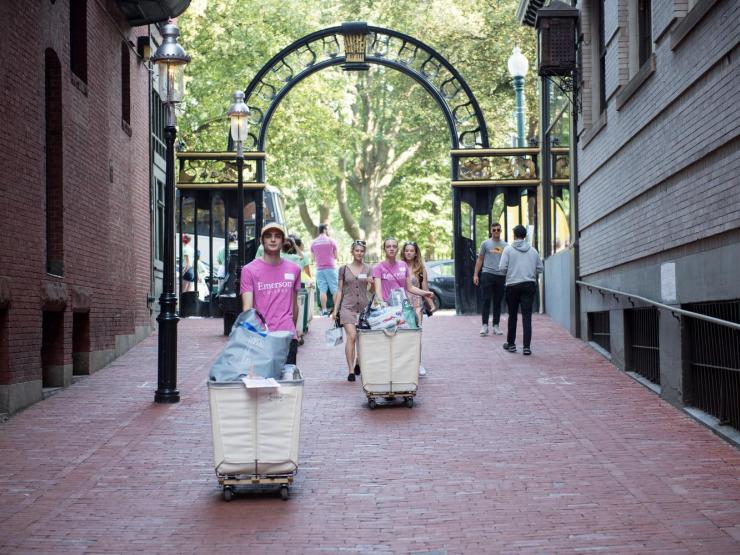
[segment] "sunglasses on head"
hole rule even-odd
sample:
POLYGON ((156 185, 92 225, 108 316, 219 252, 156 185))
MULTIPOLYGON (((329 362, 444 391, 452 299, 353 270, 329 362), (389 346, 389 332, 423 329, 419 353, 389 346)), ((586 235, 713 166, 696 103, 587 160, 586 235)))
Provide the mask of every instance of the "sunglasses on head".
POLYGON ((366 246, 366 242, 362 240, 356 240, 352 242, 352 247, 359 245, 364 247, 366 246))

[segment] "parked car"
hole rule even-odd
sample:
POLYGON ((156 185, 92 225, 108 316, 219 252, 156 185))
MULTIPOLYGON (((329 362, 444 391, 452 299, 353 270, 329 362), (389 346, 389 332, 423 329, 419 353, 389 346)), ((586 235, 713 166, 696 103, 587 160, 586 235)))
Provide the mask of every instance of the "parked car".
POLYGON ((429 282, 428 289, 434 293, 433 300, 436 308, 455 308, 455 275, 454 260, 439 260, 437 261, 430 261, 426 263, 429 282))

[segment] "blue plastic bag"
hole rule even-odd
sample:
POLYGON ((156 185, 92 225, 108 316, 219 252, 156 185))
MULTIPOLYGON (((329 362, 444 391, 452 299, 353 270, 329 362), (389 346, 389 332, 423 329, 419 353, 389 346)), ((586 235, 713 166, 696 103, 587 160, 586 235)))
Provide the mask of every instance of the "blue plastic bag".
POLYGON ((238 381, 249 374, 270 378, 281 379, 283 368, 287 358, 293 334, 287 331, 269 332, 261 314, 254 309, 249 309, 239 315, 233 326, 227 343, 223 350, 214 363, 209 374, 209 380, 217 382, 227 382, 238 381))

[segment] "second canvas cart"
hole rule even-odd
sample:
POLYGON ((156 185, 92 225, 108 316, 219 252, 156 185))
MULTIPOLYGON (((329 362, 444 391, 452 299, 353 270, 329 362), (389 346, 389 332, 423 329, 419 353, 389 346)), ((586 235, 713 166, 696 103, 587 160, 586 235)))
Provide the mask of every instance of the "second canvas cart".
POLYGON ((361 370, 361 382, 370 408, 375 408, 379 399, 391 401, 401 398, 410 409, 413 405, 418 386, 421 351, 421 329, 394 329, 392 330, 358 330, 358 357, 361 370))

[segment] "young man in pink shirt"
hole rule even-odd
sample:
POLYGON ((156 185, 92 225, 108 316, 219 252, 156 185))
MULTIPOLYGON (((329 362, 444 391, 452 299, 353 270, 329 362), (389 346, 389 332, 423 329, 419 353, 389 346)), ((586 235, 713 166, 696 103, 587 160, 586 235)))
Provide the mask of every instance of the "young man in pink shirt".
POLYGON ((316 282, 320 295, 320 300, 322 315, 328 315, 327 304, 327 293, 332 296, 332 300, 337 290, 338 284, 338 271, 336 266, 337 250, 337 246, 335 241, 329 237, 329 224, 320 224, 318 228, 319 235, 312 243, 310 249, 317 267, 316 278, 316 282))
POLYGON ((264 316, 269 331, 291 331, 294 335, 286 363, 296 364, 297 349, 296 322, 298 313, 297 292, 300 288, 300 269, 297 265, 279 256, 286 236, 284 228, 276 223, 269 223, 262 230, 261 241, 264 251, 263 256, 252 261, 242 268, 240 283, 243 310, 254 308, 264 316))

